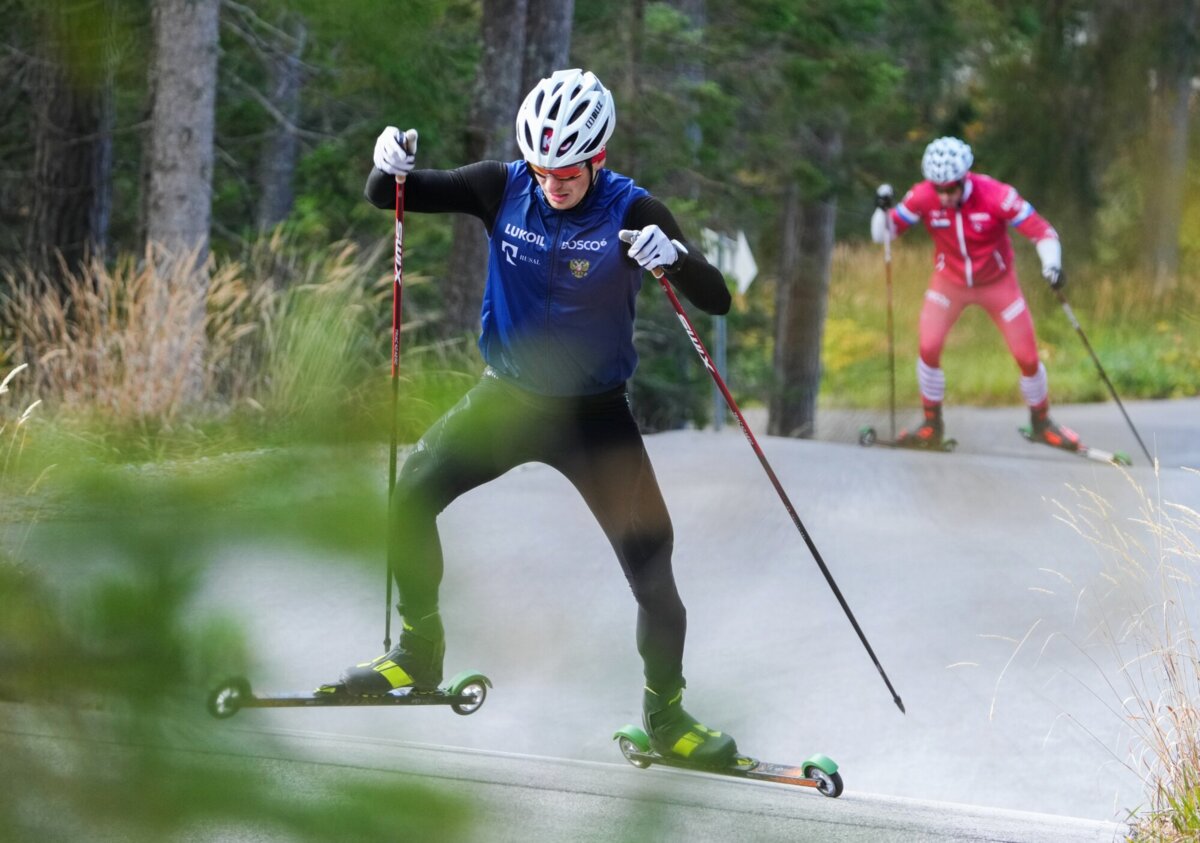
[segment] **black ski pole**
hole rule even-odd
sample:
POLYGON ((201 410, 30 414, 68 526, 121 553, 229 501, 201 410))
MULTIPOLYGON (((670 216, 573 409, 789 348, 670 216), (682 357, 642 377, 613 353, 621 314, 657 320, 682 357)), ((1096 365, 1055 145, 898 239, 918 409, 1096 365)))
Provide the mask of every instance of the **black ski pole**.
MULTIPOLYGON (((661 267, 651 272, 659 282, 672 305, 692 344, 738 422, 743 432, 830 587, 892 696, 894 702, 901 712, 905 714, 905 708, 838 586, 775 473, 693 326, 661 267)), ((631 243, 635 233, 622 231, 619 236, 624 242, 631 243)))
POLYGON ((1153 467, 1155 463, 1126 410, 1113 385, 1075 315, 1062 289, 1057 287, 1054 291, 1070 323, 1081 339, 1099 374, 1113 398, 1138 442, 1149 463, 1153 467))
MULTIPOLYGON (((384 652, 391 650, 391 638, 392 590, 393 568, 391 531, 392 505, 397 473, 399 372, 402 319, 403 269, 403 228, 405 175, 400 174, 395 177, 396 188, 394 250, 394 274, 391 349, 391 419, 388 484, 388 523, 386 583, 385 624, 384 652)), ((409 153, 414 155, 417 138, 415 130, 409 130, 405 137, 405 143, 409 153)))

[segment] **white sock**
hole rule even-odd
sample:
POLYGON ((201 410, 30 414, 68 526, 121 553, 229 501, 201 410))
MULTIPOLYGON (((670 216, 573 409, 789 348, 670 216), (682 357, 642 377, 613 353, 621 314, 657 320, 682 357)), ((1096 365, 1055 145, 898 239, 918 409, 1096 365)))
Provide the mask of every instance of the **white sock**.
POLYGON ((927 402, 939 404, 943 402, 945 391, 945 378, 943 370, 939 367, 928 366, 922 359, 918 358, 917 365, 917 375, 921 395, 927 402))
POLYGON ((1028 406, 1035 407, 1044 403, 1048 396, 1048 380, 1045 365, 1039 361, 1038 370, 1034 376, 1021 376, 1020 381, 1020 388, 1028 406))

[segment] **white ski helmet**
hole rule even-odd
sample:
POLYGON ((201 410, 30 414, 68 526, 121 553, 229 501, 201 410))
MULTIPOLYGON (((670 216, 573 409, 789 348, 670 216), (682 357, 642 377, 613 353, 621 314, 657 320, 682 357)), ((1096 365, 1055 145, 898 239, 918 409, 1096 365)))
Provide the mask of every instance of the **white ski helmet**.
POLYGON ((542 80, 529 92, 519 110, 515 121, 517 141, 524 158, 537 166, 553 169, 593 159, 602 152, 615 127, 615 104, 611 94, 590 71, 570 69, 557 71, 542 80))
POLYGON ((958 138, 946 136, 936 139, 927 146, 922 159, 922 172, 925 178, 937 185, 949 184, 963 179, 973 163, 973 156, 970 146, 958 138))

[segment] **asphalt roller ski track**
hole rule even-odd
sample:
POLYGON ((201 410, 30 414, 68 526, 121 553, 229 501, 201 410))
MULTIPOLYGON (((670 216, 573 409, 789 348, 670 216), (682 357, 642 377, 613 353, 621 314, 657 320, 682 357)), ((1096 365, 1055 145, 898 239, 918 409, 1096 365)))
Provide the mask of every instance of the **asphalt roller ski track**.
MULTIPOLYGON (((1120 646, 1096 631, 1119 624, 1099 596, 1107 562, 1097 547, 1066 522, 1096 494, 1125 528, 1135 530, 1146 500, 1200 509, 1200 417, 1200 399, 1126 405, 1161 467, 1150 469, 1114 404, 1058 407, 1054 415, 1098 447, 1129 452, 1135 465, 1126 471, 1030 444, 1015 431, 1026 415, 1020 408, 949 410, 947 424, 961 445, 953 455, 864 448, 855 443, 859 424, 888 429, 887 416, 823 412, 813 441, 767 437, 761 418, 749 417, 769 459, 906 706, 905 716, 896 707, 738 428, 657 434, 646 439, 675 526, 675 573, 689 613, 686 705, 702 719, 735 735, 743 750, 771 761, 797 762, 818 751, 837 759, 847 788, 842 798, 660 769, 640 771, 625 764, 611 739, 614 729, 638 719, 641 669, 633 644, 635 606, 600 529, 565 480, 545 466, 527 465, 460 499, 440 517, 447 566, 442 610, 448 638, 447 672, 479 668, 496 684, 482 711, 459 718, 442 709, 349 709, 246 711, 210 727, 272 736, 274 752, 238 761, 309 788, 336 762, 364 774, 424 776, 471 795, 491 839, 620 839, 629 817, 651 817, 658 840, 1119 840, 1119 821, 1145 800, 1113 685, 1122 657, 1120 646)), ((305 690, 379 649, 383 605, 379 572, 331 565, 319 553, 241 547, 212 563, 204 598, 241 617, 262 666, 255 689, 305 690)))

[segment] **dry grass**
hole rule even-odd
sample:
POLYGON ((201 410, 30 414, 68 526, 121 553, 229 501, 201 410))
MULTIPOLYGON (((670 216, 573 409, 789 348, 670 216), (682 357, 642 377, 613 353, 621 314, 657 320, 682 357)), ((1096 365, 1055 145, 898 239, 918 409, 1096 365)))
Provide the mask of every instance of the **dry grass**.
POLYGON ((1200 571, 1200 513, 1186 506, 1158 501, 1130 479, 1140 500, 1140 513, 1131 519, 1119 518, 1105 498, 1086 490, 1075 490, 1078 502, 1072 507, 1060 506, 1060 519, 1094 545, 1106 562, 1096 586, 1080 593, 1077 603, 1092 603, 1102 619, 1094 632, 1117 657, 1117 675, 1105 677, 1118 702, 1116 709, 1130 734, 1130 752, 1125 764, 1142 778, 1147 806, 1130 817, 1135 840, 1171 843, 1200 839, 1200 649, 1196 628, 1200 613, 1196 579, 1200 571))
POLYGON ((351 244, 337 244, 328 251, 303 257, 278 236, 258 243, 244 259, 209 260, 198 279, 187 257, 165 267, 150 256, 123 256, 110 266, 96 261, 83 272, 62 274, 56 283, 26 267, 6 274, 2 282, 7 294, 0 303, 1 361, 28 363, 30 376, 19 392, 42 397, 53 416, 97 418, 105 422, 166 427, 186 421, 190 415, 219 415, 240 407, 286 414, 303 412, 315 403, 336 400, 355 370, 372 357, 367 344, 381 345, 376 324, 385 313, 379 301, 390 292, 390 278, 370 269, 378 263, 379 250, 364 254, 351 244))
POLYGON ((62 272, 58 285, 26 268, 5 278, 8 293, 0 313, 6 332, 5 358, 29 363, 32 377, 28 389, 42 397, 53 411, 90 412, 124 420, 176 419, 186 404, 189 387, 188 355, 204 346, 204 323, 193 316, 204 307, 205 289, 191 282, 192 270, 184 261, 174 264, 181 277, 162 276, 149 254, 140 261, 125 255, 110 268, 97 261, 80 273, 62 272))
MULTIPOLYGON (((3 457, 0 463, 0 480, 7 478, 23 453, 27 440, 29 429, 29 423, 41 402, 35 399, 19 412, 10 412, 7 407, 0 409, 0 446, 3 450, 3 457)), ((27 364, 22 364, 12 369, 0 383, 0 396, 12 392, 11 385, 16 377, 27 370, 27 364)))
MULTIPOLYGON (((0 382, 0 396, 9 396, 0 400, 0 492, 6 505, 0 509, 0 521, 5 526, 0 541, 0 604, 4 605, 6 614, 14 615, 21 611, 9 599, 12 595, 6 593, 8 575, 13 561, 30 537, 42 514, 38 493, 43 482, 54 466, 41 466, 28 473, 24 458, 31 432, 41 400, 33 400, 20 409, 21 405, 12 400, 14 391, 12 387, 27 375, 28 365, 22 364, 12 369, 0 382)), ((0 699, 4 691, 0 687, 0 699)))

